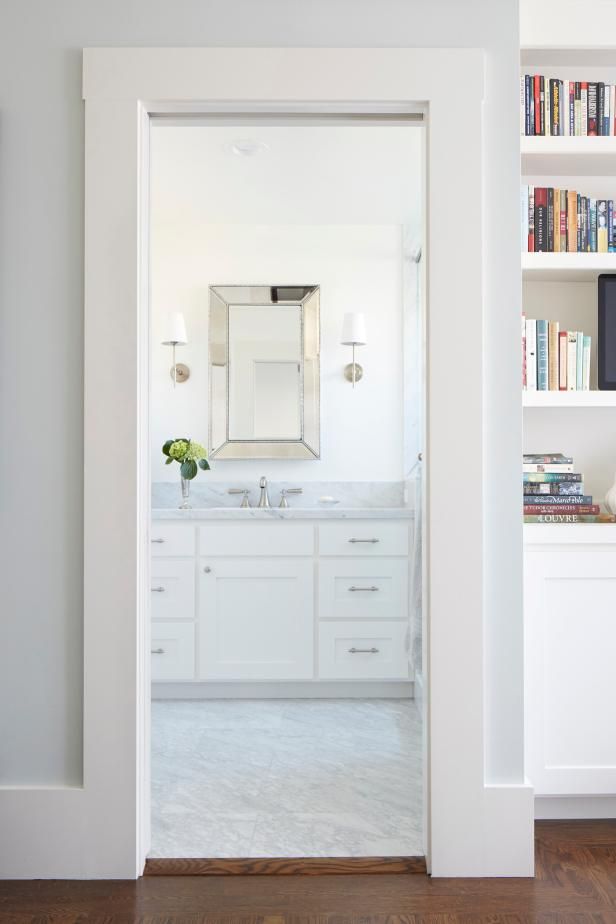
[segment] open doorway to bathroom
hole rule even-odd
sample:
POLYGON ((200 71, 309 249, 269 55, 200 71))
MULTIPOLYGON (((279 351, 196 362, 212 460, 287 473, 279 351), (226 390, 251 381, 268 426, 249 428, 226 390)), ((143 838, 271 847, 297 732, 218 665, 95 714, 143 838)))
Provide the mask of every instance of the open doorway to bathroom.
POLYGON ((153 119, 151 135, 151 299, 152 655, 151 858, 411 857, 424 855, 424 672, 422 614, 422 448, 424 444, 424 362, 422 262, 425 130, 418 118, 262 118, 153 119))

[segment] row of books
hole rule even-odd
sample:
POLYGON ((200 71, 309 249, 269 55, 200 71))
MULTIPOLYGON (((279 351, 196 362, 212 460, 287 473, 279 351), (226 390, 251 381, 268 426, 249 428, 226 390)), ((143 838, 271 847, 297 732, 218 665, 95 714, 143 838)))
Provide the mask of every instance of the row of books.
POLYGON ((601 512, 601 507, 593 502, 593 497, 584 493, 584 482, 582 473, 574 472, 573 458, 559 453, 553 454, 525 454, 523 458, 523 501, 524 523, 616 523, 616 517, 601 512))
POLYGON ((521 134, 528 136, 613 136, 616 132, 616 87, 603 82, 563 80, 535 74, 522 76, 520 80, 521 134))
POLYGON ((561 331, 559 322, 539 319, 529 319, 522 315, 522 382, 524 390, 553 391, 590 391, 591 350, 592 338, 579 331, 561 331))
POLYGON ((616 213, 613 200, 582 196, 578 191, 550 187, 523 186, 521 192, 522 252, 616 252, 616 213))

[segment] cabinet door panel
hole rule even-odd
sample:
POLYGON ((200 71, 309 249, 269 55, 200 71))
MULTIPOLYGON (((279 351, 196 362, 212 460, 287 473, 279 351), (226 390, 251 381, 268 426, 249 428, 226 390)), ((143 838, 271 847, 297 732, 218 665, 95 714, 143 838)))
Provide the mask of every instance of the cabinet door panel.
POLYGON ((286 679, 309 679, 313 677, 314 640, 313 590, 314 570, 312 559, 219 559, 202 559, 200 566, 200 663, 201 679, 257 680, 286 679))
POLYGON ((596 547, 569 546, 556 549, 527 548, 525 555, 525 606, 527 774, 538 795, 604 794, 616 792, 616 626, 616 549, 596 547))
POLYGON ((154 619, 162 618, 167 619, 179 618, 190 619, 195 619, 195 602, 194 598, 195 576, 195 559, 176 559, 154 558, 151 563, 151 614, 154 619))

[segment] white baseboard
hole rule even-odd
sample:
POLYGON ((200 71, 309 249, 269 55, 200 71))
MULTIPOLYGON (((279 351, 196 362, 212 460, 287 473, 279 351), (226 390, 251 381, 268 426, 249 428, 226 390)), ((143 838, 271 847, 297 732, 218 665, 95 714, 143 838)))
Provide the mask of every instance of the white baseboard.
POLYGON ((564 820, 589 819, 616 818, 616 796, 607 795, 603 796, 535 796, 535 820, 564 820))
POLYGON ((246 682, 161 682, 152 684, 152 699, 281 699, 304 698, 314 699, 323 698, 414 698, 414 685, 412 681, 389 682, 368 681, 354 682, 350 681, 246 682))

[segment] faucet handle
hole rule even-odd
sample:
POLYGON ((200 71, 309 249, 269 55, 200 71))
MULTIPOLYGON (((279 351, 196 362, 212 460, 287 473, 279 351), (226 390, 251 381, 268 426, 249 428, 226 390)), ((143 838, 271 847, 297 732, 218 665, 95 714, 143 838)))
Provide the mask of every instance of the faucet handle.
POLYGON ((279 508, 288 508, 287 495, 291 494, 298 495, 303 493, 303 489, 301 488, 285 488, 281 489, 281 498, 279 508))
POLYGON ((248 498, 250 493, 249 489, 233 488, 229 488, 226 492, 230 495, 244 495, 240 507, 243 508, 249 508, 250 506, 249 500, 248 498))

